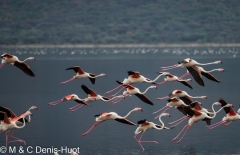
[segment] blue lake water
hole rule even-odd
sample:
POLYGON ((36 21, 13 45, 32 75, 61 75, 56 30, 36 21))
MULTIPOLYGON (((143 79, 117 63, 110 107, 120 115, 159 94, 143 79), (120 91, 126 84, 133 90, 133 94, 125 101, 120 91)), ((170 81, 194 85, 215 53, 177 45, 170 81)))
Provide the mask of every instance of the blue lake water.
MULTIPOLYGON (((211 109, 211 105, 220 98, 224 98, 228 102, 234 105, 235 110, 238 110, 239 106, 238 96, 240 87, 237 82, 240 78, 239 69, 239 47, 203 47, 195 48, 191 47, 187 48, 182 47, 180 48, 92 48, 87 49, 67 48, 4 48, 0 49, 1 54, 6 52, 18 56, 21 60, 33 55, 37 60, 27 62, 35 74, 36 78, 31 78, 15 67, 11 65, 7 65, 0 69, 1 90, 0 88, 1 105, 10 108, 15 114, 19 115, 33 105, 38 107, 39 111, 32 111, 33 114, 32 121, 22 129, 17 129, 13 135, 24 140, 28 143, 24 146, 20 143, 9 143, 11 147, 16 147, 16 153, 7 153, 10 154, 19 154, 19 147, 23 146, 24 154, 27 154, 27 148, 35 154, 53 154, 52 152, 45 153, 39 148, 80 148, 80 154, 87 155, 104 155, 108 154, 121 155, 135 155, 142 154, 140 147, 133 137, 137 127, 127 125, 114 121, 107 121, 101 124, 91 131, 86 137, 80 136, 85 132, 95 123, 95 119, 94 115, 104 112, 116 112, 120 115, 124 116, 135 107, 139 107, 143 108, 143 112, 135 112, 130 115, 128 119, 134 122, 144 119, 160 124, 158 120, 154 120, 155 115, 151 113, 161 108, 167 104, 166 100, 159 101, 155 98, 166 96, 175 89, 180 89, 186 91, 193 96, 207 95, 209 99, 197 99, 202 103, 205 108, 211 109), (122 80, 127 77, 127 71, 131 70, 138 71, 147 78, 154 79, 159 74, 155 73, 161 71, 159 67, 172 65, 187 57, 194 59, 199 62, 204 63, 222 60, 223 64, 203 66, 207 71, 216 68, 224 68, 225 72, 212 72, 222 83, 215 83, 204 78, 205 87, 201 87, 194 81, 189 82, 193 88, 192 90, 182 84, 174 82, 161 85, 156 89, 149 90, 146 94, 153 102, 154 107, 144 103, 135 96, 128 97, 115 105, 113 105, 107 102, 97 101, 90 103, 91 107, 83 107, 72 113, 67 109, 77 104, 73 101, 63 102, 56 106, 52 107, 47 103, 60 99, 69 94, 76 94, 81 98, 88 97, 80 87, 83 84, 91 88, 100 95, 104 95, 105 92, 117 86, 116 80, 122 80), (66 71, 65 69, 73 66, 80 66, 84 71, 97 74, 102 73, 106 73, 107 77, 98 77, 94 86, 89 79, 78 79, 63 85, 59 84, 75 75, 75 71, 66 71)), ((178 155, 227 154, 231 155, 240 154, 240 149, 238 144, 239 128, 240 121, 233 122, 227 127, 220 126, 210 131, 206 129, 206 123, 201 121, 192 126, 180 144, 171 141, 181 130, 188 123, 185 121, 172 130, 147 130, 143 137, 143 140, 156 140, 160 144, 143 143, 145 150, 144 154, 149 155, 165 154, 174 155, 178 155)), ((163 117, 162 119, 166 126, 168 122, 173 121, 183 116, 178 110, 172 108, 167 111, 171 114, 170 118, 163 117)), ((174 75, 179 76, 187 72, 185 68, 176 68, 168 71, 174 75)), ((226 115, 222 110, 211 123, 219 122, 226 115)), ((133 85, 143 91, 150 85, 146 83, 133 85)), ((5 146, 5 133, 0 133, 0 146, 5 146)), ((158 82, 163 81, 163 76, 156 81, 158 82)), ((58 154, 68 154, 64 150, 58 154)))

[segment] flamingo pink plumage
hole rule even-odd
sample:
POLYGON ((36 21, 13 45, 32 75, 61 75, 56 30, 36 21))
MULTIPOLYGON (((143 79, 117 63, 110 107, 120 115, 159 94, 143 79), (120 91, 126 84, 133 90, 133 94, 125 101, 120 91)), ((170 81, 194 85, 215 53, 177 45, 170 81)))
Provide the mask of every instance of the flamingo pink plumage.
POLYGON ((219 100, 219 101, 221 104, 226 114, 225 118, 224 116, 222 120, 223 121, 220 121, 216 123, 206 127, 208 128, 206 129, 212 129, 222 124, 225 126, 229 125, 232 121, 240 120, 240 110, 239 108, 238 113, 236 113, 232 106, 224 100, 222 99, 219 100), (227 124, 223 124, 225 123, 227 123, 227 124))
POLYGON ((151 129, 161 130, 164 129, 170 129, 166 127, 165 128, 164 124, 161 119, 162 116, 169 116, 170 118, 170 114, 166 113, 162 113, 159 117, 159 122, 160 120, 161 125, 156 124, 152 122, 148 122, 146 119, 138 121, 139 127, 136 129, 134 138, 138 143, 142 149, 142 153, 143 153, 145 149, 144 148, 141 143, 144 142, 152 142, 158 144, 158 142, 156 141, 142 141, 142 137, 146 130, 151 129), (141 133, 142 133, 139 139, 137 139, 137 136, 141 133))
POLYGON ((128 71, 128 78, 125 78, 123 82, 120 82, 123 84, 121 84, 117 87, 111 90, 106 92, 105 94, 107 94, 121 87, 122 87, 121 91, 124 87, 121 86, 126 85, 137 83, 142 83, 144 82, 149 83, 156 84, 155 81, 161 76, 162 76, 161 74, 157 76, 154 80, 150 80, 150 79, 145 77, 141 75, 140 74, 139 72, 135 71, 128 71))
POLYGON ((219 60, 220 61, 216 61, 208 63, 199 63, 196 61, 192 59, 188 58, 184 59, 183 61, 177 62, 179 63, 171 66, 164 67, 160 67, 163 69, 161 70, 167 70, 179 67, 190 67, 194 65, 203 65, 218 64, 223 62, 219 60))
POLYGON ((34 57, 30 57, 22 61, 19 60, 17 56, 11 55, 7 53, 5 53, 1 55, 2 61, 1 65, 0 63, 0 67, 1 69, 4 65, 9 64, 11 64, 15 66, 21 70, 28 75, 32 77, 35 77, 34 73, 32 71, 27 63, 25 63, 25 61, 30 60, 35 60, 35 58, 34 57))
POLYGON ((31 112, 30 111, 26 111, 26 112, 17 117, 15 117, 11 119, 10 120, 6 112, 4 112, 0 111, 0 118, 1 122, 0 127, 0 132, 2 132, 6 131, 5 136, 6 134, 6 147, 8 143, 15 142, 23 142, 26 146, 26 142, 25 141, 20 139, 13 136, 13 132, 10 134, 10 130, 16 128, 22 128, 26 125, 25 118, 26 116, 31 115, 31 112), (23 125, 21 126, 16 125, 18 124, 17 121, 21 119, 23 119, 23 125), (10 137, 13 138, 16 140, 10 141, 8 140, 10 135, 10 137))
POLYGON ((159 74, 164 75, 168 78, 164 78, 164 81, 162 82, 157 83, 157 85, 163 84, 167 82, 172 82, 176 81, 181 83, 186 86, 192 89, 192 86, 187 82, 192 80, 190 79, 185 79, 185 80, 181 78, 178 78, 178 77, 171 74, 167 72, 159 72, 159 74))
POLYGON ((137 108, 139 107, 135 108, 129 112, 126 116, 122 116, 124 117, 118 115, 117 113, 113 112, 106 112, 96 115, 95 114, 96 120, 97 122, 86 132, 83 134, 81 135, 83 136, 87 135, 89 132, 99 124, 107 120, 116 120, 116 121, 130 125, 137 125, 132 122, 126 119, 132 112, 137 111, 142 111, 142 108, 137 108))
POLYGON ((76 75, 72 78, 64 82, 59 83, 62 84, 64 84, 76 79, 81 78, 89 78, 92 84, 95 84, 95 79, 100 76, 106 76, 106 74, 102 73, 98 75, 97 75, 90 73, 84 72, 79 66, 76 66, 68 68, 65 70, 74 70, 76 73, 76 75))

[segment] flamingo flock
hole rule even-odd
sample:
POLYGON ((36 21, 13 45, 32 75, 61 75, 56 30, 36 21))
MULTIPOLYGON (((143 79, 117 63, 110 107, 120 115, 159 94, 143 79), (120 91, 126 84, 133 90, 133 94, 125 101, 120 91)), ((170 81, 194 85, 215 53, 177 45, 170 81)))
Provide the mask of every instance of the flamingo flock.
MULTIPOLYGON (((156 100, 160 100, 167 99, 168 103, 159 110, 152 112, 152 114, 161 113, 154 117, 152 117, 159 120, 160 124, 150 122, 143 118, 139 118, 139 122, 135 123, 126 118, 133 112, 138 111, 143 111, 143 108, 137 107, 129 111, 125 116, 121 116, 114 112, 102 112, 94 116, 96 121, 82 136, 86 136, 98 125, 108 120, 114 120, 121 123, 133 126, 137 126, 134 137, 133 137, 140 146, 143 153, 145 150, 142 143, 154 143, 158 144, 158 142, 154 140, 142 140, 143 134, 149 129, 161 130, 166 129, 170 132, 173 128, 175 130, 176 126, 188 119, 188 123, 181 130, 177 136, 172 139, 173 142, 178 139, 177 143, 179 144, 186 135, 188 130, 199 121, 205 121, 207 125, 206 129, 210 130, 221 125, 227 126, 232 122, 240 119, 240 109, 236 112, 234 111, 233 106, 220 97, 220 99, 212 104, 212 109, 210 110, 203 107, 201 103, 195 99, 206 99, 208 96, 191 96, 185 91, 177 89, 169 93, 168 96, 156 98, 156 100), (183 117, 179 118, 175 121, 167 123, 162 122, 162 116, 171 116, 166 111, 173 106, 183 114, 183 117), (222 120, 214 124, 211 123, 212 121, 221 110, 225 111, 226 115, 222 120), (214 108, 215 105, 221 106, 217 112, 214 108)), ((84 84, 81 85, 82 90, 88 97, 79 97, 78 95, 74 94, 67 95, 57 101, 49 102, 48 106, 55 106, 63 102, 73 100, 77 104, 69 109, 70 112, 74 112, 81 107, 95 106, 91 102, 98 100, 111 103, 113 105, 133 95, 137 96, 141 100, 139 101, 149 105, 154 106, 153 99, 150 99, 146 94, 151 87, 155 89, 168 82, 179 82, 191 89, 194 89, 190 84, 191 79, 182 79, 187 76, 191 75, 198 85, 205 87, 203 76, 212 81, 220 83, 220 81, 210 72, 217 71, 224 72, 224 68, 220 68, 207 71, 201 66, 222 63, 222 61, 216 61, 208 63, 199 63, 191 58, 187 58, 171 66, 161 67, 161 71, 156 72, 159 74, 154 80, 149 79, 142 75, 137 71, 127 71, 128 77, 121 82, 117 80, 118 86, 108 91, 103 95, 98 94, 89 87, 84 84), (172 75, 171 73, 164 71, 181 67, 187 67, 187 73, 179 76, 172 75), (139 83, 145 83, 152 84, 143 92, 133 85, 141 84, 139 83), (164 81, 157 82, 157 80, 163 76, 167 77, 162 80, 164 81)), ((15 129, 23 128, 26 124, 30 122, 32 114, 30 110, 38 108, 33 106, 25 112, 17 116, 8 108, 0 106, 0 132, 5 132, 6 138, 6 146, 12 142, 20 142, 26 144, 24 140, 17 138, 13 136, 15 129), (10 130, 13 130, 11 134, 10 130), (9 140, 11 138, 14 140, 9 140)), ((11 64, 15 66, 31 77, 35 77, 36 76, 25 61, 30 60, 35 60, 34 56, 21 61, 15 56, 7 53, 1 54, 2 61, 0 68, 7 64, 11 64)), ((88 73, 82 70, 80 66, 74 66, 66 69, 75 71, 76 75, 66 81, 59 83, 61 84, 65 84, 76 79, 89 78, 91 83, 97 85, 96 78, 106 76, 105 72, 97 75, 92 73, 88 73)))

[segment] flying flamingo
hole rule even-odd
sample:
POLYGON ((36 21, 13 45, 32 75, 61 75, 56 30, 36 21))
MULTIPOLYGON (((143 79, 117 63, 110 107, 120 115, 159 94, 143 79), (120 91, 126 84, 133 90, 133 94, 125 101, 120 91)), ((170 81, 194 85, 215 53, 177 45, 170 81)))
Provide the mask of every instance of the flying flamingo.
MULTIPOLYGON (((8 120, 16 119, 17 117, 17 115, 16 115, 8 108, 1 106, 0 105, 0 110, 1 112, 5 112, 6 113, 8 118, 10 119, 8 120)), ((23 118, 21 118, 17 120, 16 123, 17 125, 21 125, 23 122, 23 118)), ((32 111, 30 110, 37 109, 35 110, 39 109, 35 106, 31 106, 27 111, 32 111)), ((28 119, 29 120, 25 119, 25 122, 28 123, 31 121, 31 117, 30 116, 32 115, 28 115, 28 119)))
POLYGON ((10 63, 23 71, 23 72, 32 77, 35 77, 34 73, 31 70, 29 66, 29 65, 26 64, 25 61, 30 60, 35 60, 35 58, 34 57, 30 57, 22 61, 19 60, 18 57, 17 57, 13 55, 7 54, 9 53, 5 53, 1 55, 2 61, 1 65, 0 63, 0 67, 1 69, 4 65, 9 64, 10 64, 10 63))
MULTIPOLYGON (((224 69, 222 68, 214 69, 207 71, 202 68, 203 67, 195 66, 197 69, 201 74, 202 75, 206 77, 207 79, 220 83, 220 81, 215 77, 210 73, 214 71, 219 71, 224 72, 224 69)), ((182 76, 180 77, 182 78, 188 76, 190 74, 188 70, 187 73, 186 73, 182 76)))
MULTIPOLYGON (((185 104, 182 100, 175 97, 173 97, 167 100, 168 101, 167 105, 160 109, 152 113, 153 114, 154 114, 165 109, 168 109, 168 107, 174 107, 184 114, 184 116, 177 120, 169 123, 167 124, 172 124, 177 123, 174 125, 170 127, 172 128, 176 126, 188 118, 189 118, 189 116, 186 111, 186 109, 190 108, 189 104, 185 104)), ((158 117, 160 116, 156 116, 155 119, 158 117)))
MULTIPOLYGON (((174 105, 178 105, 174 107, 176 108, 185 115, 186 116, 184 116, 177 120, 169 123, 167 124, 172 124, 176 123, 175 125, 171 126, 172 128, 176 126, 185 120, 193 115, 193 113, 188 114, 190 113, 187 112, 194 110, 198 112, 203 112, 207 114, 207 115, 214 114, 211 110, 208 110, 202 107, 201 108, 201 103, 197 101, 191 103, 186 105, 187 104, 180 104, 182 103, 173 98, 175 101, 175 103, 174 104, 172 103, 174 105)), ((203 121, 206 121, 207 125, 210 125, 211 121, 212 120, 207 119, 203 121)), ((217 114, 220 110, 216 112, 217 114)), ((170 103, 172 102, 171 99, 169 100, 171 101, 170 103)))
POLYGON ((183 61, 177 62, 179 63, 171 66, 164 67, 160 67, 163 69, 161 70, 167 70, 179 67, 190 67, 194 65, 204 65, 217 64, 222 63, 222 61, 218 61, 207 63, 199 63, 196 61, 192 59, 188 58, 184 59, 183 61))
POLYGON ((160 120, 161 125, 156 124, 152 122, 148 122, 146 119, 138 121, 139 127, 136 129, 134 138, 138 143, 141 147, 142 149, 142 153, 143 153, 145 149, 144 148, 141 143, 144 142, 152 142, 158 144, 158 142, 156 141, 142 141, 142 137, 146 130, 151 129, 155 129, 159 130, 166 129, 170 129, 166 127, 164 127, 164 124, 161 119, 162 116, 169 116, 170 118, 170 114, 166 113, 162 113, 159 117, 159 122, 160 120), (137 139, 137 136, 141 133, 142 133, 139 139, 137 139))
POLYGON ((88 131, 81 135, 83 136, 87 135, 89 132, 99 124, 107 120, 116 120, 116 121, 130 125, 137 125, 132 122, 126 119, 132 112, 137 111, 142 111, 142 108, 137 108, 139 107, 135 108, 129 112, 126 116, 123 117, 118 115, 117 113, 113 112, 106 112, 93 116, 96 117, 96 121, 98 122, 94 123, 94 124, 88 131))
POLYGON ((164 81, 163 81, 159 83, 156 84, 158 85, 163 84, 167 82, 172 82, 176 81, 179 82, 192 89, 192 86, 187 82, 192 80, 190 79, 188 79, 184 80, 167 72, 160 72, 158 73, 164 75, 168 78, 164 78, 164 81))
MULTIPOLYGON (((148 104, 153 105, 152 101, 144 94, 150 89, 153 88, 157 89, 157 86, 151 86, 147 87, 145 91, 143 92, 142 92, 137 88, 131 85, 123 85, 126 89, 127 87, 127 90, 123 92, 123 96, 128 96, 135 95, 144 102, 148 104)), ((122 83, 118 81, 116 81, 120 84, 124 84, 122 83)), ((114 95, 116 95, 115 93, 114 95)))
POLYGON ((79 66, 75 66, 73 67, 68 68, 65 70, 74 70, 76 73, 76 75, 72 78, 64 82, 59 83, 62 84, 64 84, 76 79, 81 78, 89 78, 92 84, 95 84, 95 80, 96 78, 101 76, 105 76, 107 74, 102 73, 98 75, 97 75, 90 73, 84 72, 79 66))
MULTIPOLYGON (((190 115, 191 117, 189 120, 188 124, 184 126, 182 130, 180 132, 172 141, 174 141, 180 136, 182 132, 186 129, 186 130, 182 136, 177 142, 179 144, 184 137, 187 132, 191 126, 198 122, 198 121, 203 120, 204 120, 204 121, 213 119, 216 115, 217 111, 216 113, 213 107, 215 105, 221 105, 221 103, 217 102, 216 102, 212 104, 212 107, 214 114, 213 116, 209 116, 204 112, 199 112, 194 110, 188 109, 187 114, 188 112, 189 117, 190 115)), ((223 107, 221 108, 220 109, 219 111, 218 109, 218 113, 221 109, 225 108, 223 107)))
POLYGON ((27 111, 19 116, 20 117, 14 117, 13 119, 9 119, 9 117, 8 117, 6 112, 4 112, 0 111, 0 118, 1 122, 0 127, 0 133, 6 131, 5 133, 6 137, 6 147, 8 143, 15 142, 23 142, 26 146, 26 142, 25 141, 15 137, 12 135, 13 133, 10 134, 10 129, 18 128, 22 128, 26 125, 25 118, 26 116, 31 115, 31 112, 29 111, 27 111), (23 124, 22 126, 18 126, 17 123, 18 120, 22 119, 23 119, 23 124), (8 141, 9 137, 16 139, 17 140, 9 141, 8 141))
MULTIPOLYGON (((83 84, 82 83, 81 87, 88 96, 88 97, 84 99, 84 102, 87 104, 91 102, 99 100, 107 102, 111 102, 114 104, 116 103, 112 101, 115 99, 118 98, 124 98, 124 96, 122 95, 116 96, 112 98, 105 97, 97 94, 91 89, 86 86, 83 84)), ((79 104, 69 109, 71 113, 72 112, 73 112, 77 110, 78 109, 84 105, 82 105, 79 104)), ((59 102, 61 101, 60 99, 59 102)))
POLYGON ((215 114, 212 112, 213 111, 202 107, 200 102, 196 101, 194 102, 193 102, 189 105, 191 109, 196 111, 208 113, 206 114, 215 114))
POLYGON ((161 98, 157 98, 157 100, 160 100, 173 97, 179 97, 182 101, 183 99, 184 103, 189 104, 193 102, 194 101, 190 98, 202 98, 206 99, 208 97, 206 96, 191 96, 185 91, 179 90, 175 90, 173 91, 167 96, 161 98))
POLYGON ((223 108, 224 106, 224 110, 226 114, 225 118, 224 116, 222 120, 223 121, 220 121, 216 123, 206 127, 208 128, 206 129, 212 129, 222 124, 225 126, 227 126, 233 121, 239 120, 240 118, 240 108, 237 113, 234 110, 232 106, 227 106, 232 104, 228 104, 225 100, 221 99, 219 101, 222 105, 223 108), (225 123, 227 123, 227 124, 223 124, 225 123))
MULTIPOLYGON (((81 99, 75 94, 70 94, 72 95, 68 95, 61 99, 53 102, 47 103, 51 106, 54 106, 64 101, 74 100, 74 101, 78 103, 77 106, 79 106, 80 104, 80 107, 79 108, 83 106, 84 105, 88 106, 88 105, 85 101, 85 99, 81 99)), ((75 106, 71 108, 69 108, 70 112, 72 108, 73 109, 75 107, 77 107, 75 106)))
POLYGON ((122 87, 121 91, 124 87, 121 86, 126 85, 137 83, 142 83, 144 82, 149 83, 156 84, 155 81, 161 76, 162 76, 161 74, 157 76, 154 80, 151 80, 141 75, 140 74, 139 72, 135 71, 128 71, 128 78, 125 78, 123 82, 120 82, 123 84, 121 84, 117 87, 105 93, 106 94, 107 94, 121 87, 122 87))
MULTIPOLYGON (((171 107, 175 107, 176 108, 180 106, 189 106, 182 101, 182 100, 175 97, 173 97, 167 100, 169 102, 166 104, 167 105, 162 108, 152 113, 153 114, 154 114, 167 108, 171 107)), ((156 119, 158 117, 160 117, 158 116, 156 117, 154 118, 156 119)))

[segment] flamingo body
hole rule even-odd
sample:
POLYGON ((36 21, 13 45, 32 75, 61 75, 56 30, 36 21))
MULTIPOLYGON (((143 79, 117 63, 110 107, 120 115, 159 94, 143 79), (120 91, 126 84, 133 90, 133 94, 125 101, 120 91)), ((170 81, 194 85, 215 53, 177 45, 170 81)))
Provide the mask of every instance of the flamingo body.
POLYGON ((95 84, 95 79, 100 76, 106 76, 106 74, 102 73, 98 75, 96 75, 92 73, 88 73, 84 71, 78 66, 74 66, 74 67, 67 68, 66 70, 74 70, 76 73, 76 75, 72 78, 64 82, 61 82, 61 84, 64 84, 71 81, 75 79, 85 78, 89 78, 92 84, 95 84))
POLYGON ((9 53, 6 53, 1 55, 2 61, 2 65, 1 63, 0 68, 7 64, 11 64, 15 66, 21 70, 28 75, 32 77, 35 77, 35 75, 32 71, 27 63, 24 62, 28 60, 35 60, 35 58, 34 57, 30 57, 24 60, 24 61, 20 61, 16 56, 8 54, 9 53))
POLYGON ((138 107, 133 109, 129 112, 128 113, 128 114, 124 116, 121 116, 114 112, 106 112, 93 116, 96 117, 96 121, 97 121, 88 131, 81 135, 83 136, 87 135, 89 132, 99 124, 107 120, 115 120, 122 123, 130 125, 136 125, 136 124, 126 119, 132 112, 137 111, 142 111, 142 108, 138 108, 138 107))
POLYGON ((161 119, 162 116, 169 116, 170 118, 170 114, 166 113, 162 113, 159 117, 159 120, 162 125, 159 125, 152 122, 148 122, 146 119, 138 121, 139 127, 135 130, 135 134, 134 138, 138 143, 142 149, 142 151, 143 153, 145 149, 144 148, 141 143, 146 142, 152 142, 158 144, 158 142, 156 141, 143 141, 141 140, 143 135, 146 131, 146 130, 151 129, 155 129, 159 130, 166 129, 170 129, 166 127, 165 128, 164 124, 161 119), (137 136, 141 133, 142 133, 139 139, 137 139, 137 136))

